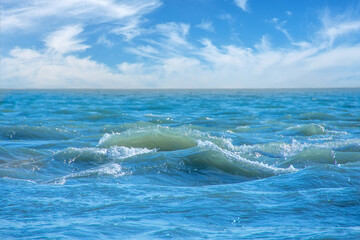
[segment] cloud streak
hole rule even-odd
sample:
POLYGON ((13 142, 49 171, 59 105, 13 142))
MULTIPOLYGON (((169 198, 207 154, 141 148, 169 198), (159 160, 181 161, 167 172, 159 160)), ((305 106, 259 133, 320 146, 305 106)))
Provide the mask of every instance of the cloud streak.
POLYGON ((244 11, 248 11, 248 7, 247 4, 248 0, 235 0, 235 4, 239 7, 244 11))
POLYGON ((343 22, 331 25, 332 26, 325 27, 323 31, 322 32, 323 36, 328 39, 329 43, 329 45, 333 45, 336 40, 341 37, 349 34, 358 33, 360 32, 360 21, 346 21, 348 22, 343 22))
POLYGON ((87 45, 82 44, 83 40, 82 40, 77 37, 83 30, 79 25, 74 25, 76 26, 66 26, 52 33, 48 36, 46 37, 45 41, 45 45, 48 49, 48 51, 52 51, 57 53, 64 54, 76 51, 81 51, 85 50, 90 47, 87 45))
POLYGON ((148 13, 161 6, 161 2, 158 0, 136 0, 138 1, 117 2, 113 0, 103 0, 99 1, 89 0, 65 0, 59 1, 37 0, 18 0, 14 6, 1 10, 2 20, 2 31, 15 31, 22 30, 31 31, 39 26, 47 19, 51 19, 55 25, 54 19, 58 19, 62 21, 67 21, 72 24, 75 20, 78 23, 99 23, 117 21, 124 21, 131 17, 140 17, 145 14, 148 13))
POLYGON ((206 31, 210 32, 214 32, 215 30, 211 21, 210 20, 202 19, 201 23, 195 26, 206 31))

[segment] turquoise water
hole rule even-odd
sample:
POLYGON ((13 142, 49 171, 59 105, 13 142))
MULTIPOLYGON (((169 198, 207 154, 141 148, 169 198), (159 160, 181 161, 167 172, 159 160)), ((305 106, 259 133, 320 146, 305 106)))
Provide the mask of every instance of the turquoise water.
POLYGON ((320 90, 87 90, 1 90, 0 123, 0 238, 63 239, 150 239, 165 238, 256 239, 360 239, 360 89, 324 89, 320 90))

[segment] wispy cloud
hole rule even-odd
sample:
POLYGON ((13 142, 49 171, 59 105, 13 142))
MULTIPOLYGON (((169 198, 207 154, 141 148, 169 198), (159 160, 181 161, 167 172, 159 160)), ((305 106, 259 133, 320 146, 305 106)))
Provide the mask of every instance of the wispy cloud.
POLYGON ((161 59, 164 57, 162 53, 156 48, 152 46, 148 45, 140 45, 140 46, 128 48, 127 51, 136 55, 139 56, 151 59, 155 59, 156 60, 161 59))
POLYGON ((269 39, 268 36, 264 35, 265 36, 262 36, 260 43, 255 44, 254 46, 257 50, 262 51, 267 51, 271 49, 271 44, 269 39))
POLYGON ((310 43, 306 41, 296 41, 291 35, 285 27, 287 21, 281 21, 277 18, 273 18, 270 20, 266 20, 266 22, 268 22, 274 25, 275 29, 279 31, 284 34, 284 35, 289 41, 292 45, 302 48, 306 48, 310 47, 310 43))
POLYGON ((323 17, 322 21, 323 23, 323 28, 320 32, 323 37, 324 38, 328 40, 328 45, 333 45, 336 40, 344 36, 352 34, 360 33, 360 19, 358 20, 337 21, 335 20, 330 19, 327 17, 323 17))
POLYGON ((180 45, 186 45, 187 43, 186 38, 189 32, 190 26, 189 24, 181 23, 172 22, 168 23, 160 24, 156 25, 156 30, 159 34, 163 35, 163 37, 167 39, 169 46, 180 45))
POLYGON ((111 0, 103 0, 99 1, 89 0, 65 0, 59 1, 37 0, 19 0, 15 6, 1 10, 2 20, 2 31, 21 30, 25 30, 30 31, 43 23, 45 19, 53 19, 52 23, 55 24, 54 19, 61 19, 62 22, 73 23, 86 23, 90 24, 121 20, 125 20, 131 17, 143 15, 159 7, 162 3, 158 0, 152 0, 124 1, 118 2, 111 0))
POLYGON ((239 7, 244 11, 248 11, 248 7, 247 4, 248 0, 235 0, 235 4, 239 7))
POLYGON ((118 35, 122 35, 123 36, 125 41, 130 41, 134 38, 142 34, 145 30, 140 27, 140 19, 137 17, 125 21, 112 29, 110 32, 118 35))
POLYGON ((108 47, 112 47, 114 44, 111 40, 110 41, 104 33, 103 35, 101 35, 98 39, 96 43, 99 44, 104 45, 108 47))
POLYGON ((129 47, 127 50, 132 53, 146 58, 159 59, 173 56, 181 54, 185 49, 191 49, 192 45, 187 41, 187 37, 189 33, 190 28, 190 24, 171 22, 166 23, 158 24, 153 28, 146 30, 142 38, 142 42, 146 42, 146 45, 139 44, 135 47, 129 47))
POLYGON ((195 26, 198 28, 205 30, 205 31, 214 32, 214 28, 212 22, 210 20, 202 19, 201 23, 195 26))
POLYGON ((90 47, 87 45, 82 44, 83 40, 79 39, 78 36, 83 30, 79 25, 74 25, 76 26, 67 26, 60 29, 48 35, 44 41, 48 51, 51 51, 62 54, 68 53, 76 51, 82 51, 90 47))
POLYGON ((286 37, 289 41, 293 42, 293 40, 291 36, 285 28, 286 27, 284 27, 287 22, 288 21, 281 21, 277 18, 272 18, 271 20, 267 20, 267 22, 272 23, 278 31, 282 32, 286 37))

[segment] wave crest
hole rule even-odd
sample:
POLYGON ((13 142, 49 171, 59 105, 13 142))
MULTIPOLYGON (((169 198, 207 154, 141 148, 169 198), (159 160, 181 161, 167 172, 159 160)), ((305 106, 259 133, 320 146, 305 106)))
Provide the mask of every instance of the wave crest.
POLYGON ((305 136, 322 135, 326 135, 327 133, 326 129, 321 125, 317 124, 306 124, 306 125, 291 127, 286 130, 290 135, 298 135, 305 136))
POLYGON ((229 148, 233 147, 229 140, 222 138, 214 137, 196 130, 189 129, 184 127, 177 128, 173 128, 158 126, 152 126, 152 127, 132 129, 119 133, 106 133, 100 140, 97 147, 103 147, 120 146, 141 148, 154 149, 161 151, 173 151, 195 147, 197 146, 197 140, 209 140, 222 147, 229 148))
POLYGON ((67 163, 78 162, 95 162, 100 163, 108 161, 123 159, 137 155, 155 151, 144 148, 130 148, 124 147, 114 146, 109 148, 68 148, 57 153, 53 156, 54 160, 63 161, 67 163))
POLYGON ((189 158, 192 164, 203 166, 210 166, 229 173, 239 175, 250 178, 263 178, 286 173, 296 172, 298 170, 291 166, 287 168, 280 168, 269 165, 266 163, 255 161, 253 161, 241 156, 239 153, 221 148, 209 141, 198 141, 198 146, 201 150, 197 153, 190 155, 189 158))

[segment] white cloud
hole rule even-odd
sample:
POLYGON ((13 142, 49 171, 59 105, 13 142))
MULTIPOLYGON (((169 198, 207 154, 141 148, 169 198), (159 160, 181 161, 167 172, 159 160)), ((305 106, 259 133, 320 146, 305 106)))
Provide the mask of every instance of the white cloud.
POLYGON ((140 23, 140 19, 138 18, 134 18, 127 21, 125 22, 119 26, 115 27, 110 32, 118 35, 122 35, 126 41, 130 41, 134 38, 140 35, 145 30, 139 27, 140 23))
POLYGON ((172 22, 157 24, 154 28, 146 30, 143 34, 141 41, 145 42, 145 45, 139 45, 132 47, 128 47, 126 50, 129 52, 139 56, 151 59, 157 61, 166 58, 168 58, 180 55, 186 50, 190 50, 194 47, 187 41, 187 37, 189 33, 190 26, 189 24, 172 22))
POLYGON ((273 24, 274 24, 275 28, 276 29, 284 34, 289 41, 293 42, 293 39, 286 29, 285 30, 284 26, 287 22, 288 21, 284 21, 280 22, 278 18, 273 18, 273 19, 266 21, 273 24))
POLYGON ((137 47, 127 48, 128 52, 133 53, 133 54, 147 58, 155 59, 155 60, 163 58, 160 56, 162 55, 157 48, 154 47, 149 45, 141 45, 137 47))
POLYGON ((332 26, 327 26, 322 32, 325 38, 328 38, 330 46, 331 45, 332 45, 336 39, 342 36, 353 33, 357 33, 360 32, 360 21, 351 21, 347 22, 343 22, 336 24, 330 25, 332 26))
POLYGON ((48 35, 44 40, 45 49, 39 50, 19 48, 17 47, 11 50, 8 57, 3 57, 1 63, 1 70, 2 87, 7 88, 21 87, 22 88, 92 88, 121 87, 140 87, 141 85, 134 79, 130 79, 102 64, 90 59, 90 57, 80 58, 69 54, 73 52, 84 50, 90 46, 82 44, 82 40, 78 40, 78 35, 82 32, 82 28, 77 25, 73 26, 66 26, 48 35))
POLYGON ((235 0, 235 4, 239 7, 244 11, 248 11, 247 2, 249 0, 235 0))
POLYGON ((84 30, 78 25, 74 25, 76 26, 67 26, 60 29, 52 33, 48 36, 46 37, 45 41, 45 45, 48 49, 49 51, 53 51, 57 53, 63 54, 72 52, 77 51, 81 51, 86 49, 90 47, 81 43, 84 41, 76 37, 84 30))
POLYGON ((123 62, 125 63, 118 64, 117 66, 120 71, 125 74, 143 74, 143 64, 139 63, 135 63, 131 64, 132 63, 123 62))
POLYGON ((293 42, 291 43, 295 46, 297 46, 301 48, 307 48, 311 47, 311 44, 309 42, 305 41, 301 41, 299 42, 293 42))
POLYGON ((278 50, 270 49, 259 52, 255 52, 250 49, 233 46, 227 46, 222 48, 218 48, 207 41, 204 47, 201 51, 202 56, 210 65, 213 72, 212 77, 216 87, 324 87, 337 87, 340 82, 344 86, 356 85, 360 84, 360 46, 346 47, 341 47, 333 49, 321 50, 315 47, 303 50, 291 49, 287 49, 278 50), (344 82, 338 81, 352 77, 352 82, 344 82), (216 79, 221 79, 221 81, 216 81, 216 79), (339 59, 342 63, 337 62, 339 59))
POLYGON ((110 41, 104 33, 103 35, 101 35, 98 39, 96 43, 99 44, 104 45, 108 47, 112 47, 114 44, 111 40, 110 41))
POLYGON ((260 43, 254 45, 256 46, 254 46, 257 50, 262 51, 267 51, 271 49, 271 44, 269 38, 265 35, 263 36, 262 37, 260 43))
POLYGON ((4 58, 1 63, 2 71, 3 87, 38 88, 75 88, 92 86, 90 87, 102 87, 104 83, 114 82, 115 77, 107 67, 87 58, 82 59, 72 56, 67 56, 44 53, 34 50, 16 48, 12 50, 9 57, 4 58))
POLYGON ((186 37, 189 33, 190 25, 188 24, 171 22, 169 23, 160 24, 156 25, 156 31, 162 35, 167 39, 169 45, 173 46, 180 45, 187 45, 186 37))
POLYGON ((339 17, 330 17, 328 13, 325 13, 322 17, 321 15, 322 28, 316 32, 320 39, 312 39, 313 43, 306 41, 295 41, 288 31, 285 27, 286 21, 281 21, 277 18, 273 18, 266 21, 274 25, 275 29, 283 33, 293 46, 297 46, 302 48, 306 48, 311 47, 311 44, 317 44, 320 48, 324 48, 331 47, 337 40, 352 34, 360 34, 360 20, 356 19, 355 20, 347 15, 339 17))
POLYGON ((195 26, 206 31, 213 32, 214 32, 214 28, 212 22, 210 20, 202 19, 201 23, 195 26))
POLYGON ((2 20, 2 31, 19 30, 25 30, 30 31, 41 24, 47 19, 57 19, 63 22, 74 23, 74 21, 78 23, 86 23, 90 24, 122 20, 125 20, 130 17, 139 17, 159 7, 162 3, 158 0, 142 0, 121 2, 117 2, 113 0, 65 0, 59 1, 37 0, 18 0, 16 6, 1 10, 2 20))

